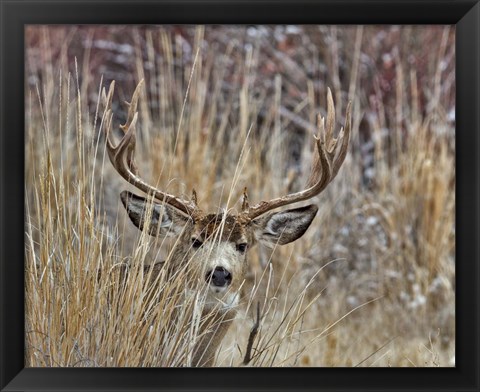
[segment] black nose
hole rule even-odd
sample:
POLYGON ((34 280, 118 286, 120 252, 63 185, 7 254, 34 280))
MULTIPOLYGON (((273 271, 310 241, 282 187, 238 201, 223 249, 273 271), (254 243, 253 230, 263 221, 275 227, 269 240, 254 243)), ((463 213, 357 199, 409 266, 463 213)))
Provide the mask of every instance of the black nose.
POLYGON ((229 271, 222 267, 216 267, 214 271, 210 271, 206 274, 206 278, 207 282, 211 282, 214 286, 220 287, 224 287, 230 284, 232 279, 232 277, 229 271))

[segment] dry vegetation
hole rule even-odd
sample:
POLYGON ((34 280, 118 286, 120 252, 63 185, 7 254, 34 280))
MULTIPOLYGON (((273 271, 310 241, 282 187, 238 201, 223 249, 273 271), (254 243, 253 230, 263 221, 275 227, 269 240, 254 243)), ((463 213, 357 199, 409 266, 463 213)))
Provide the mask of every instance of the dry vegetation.
POLYGON ((309 175, 317 113, 325 114, 327 85, 334 91, 339 129, 348 99, 353 102, 353 137, 348 157, 335 181, 314 201, 321 208, 310 229, 298 242, 273 250, 255 248, 250 251, 250 268, 240 313, 225 339, 215 364, 219 366, 238 366, 242 361, 259 302, 261 317, 250 366, 454 366, 455 342, 455 206, 454 29, 439 27, 188 27, 29 27, 26 31, 25 230, 26 366, 189 366, 198 328, 199 300, 182 296, 186 279, 194 279, 180 271, 170 280, 161 272, 153 286, 148 283, 152 269, 144 271, 143 265, 167 259, 174 243, 143 235, 127 220, 118 194, 129 187, 115 172, 105 155, 103 90, 115 79, 114 124, 124 123, 126 111, 122 101, 129 99, 138 80, 145 79, 137 129, 137 161, 144 176, 171 192, 186 195, 196 188, 201 205, 214 211, 228 203, 239 203, 244 186, 248 186, 250 200, 257 201, 300 189, 309 175))

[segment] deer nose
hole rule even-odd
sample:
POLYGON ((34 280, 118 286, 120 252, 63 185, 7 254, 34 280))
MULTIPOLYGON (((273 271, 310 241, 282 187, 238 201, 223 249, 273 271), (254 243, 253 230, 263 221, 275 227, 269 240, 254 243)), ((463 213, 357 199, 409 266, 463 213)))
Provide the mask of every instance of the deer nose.
POLYGON ((232 280, 232 277, 229 271, 222 267, 216 267, 213 271, 209 271, 206 275, 206 280, 207 282, 211 282, 214 286, 220 287, 224 287, 230 284, 232 280))

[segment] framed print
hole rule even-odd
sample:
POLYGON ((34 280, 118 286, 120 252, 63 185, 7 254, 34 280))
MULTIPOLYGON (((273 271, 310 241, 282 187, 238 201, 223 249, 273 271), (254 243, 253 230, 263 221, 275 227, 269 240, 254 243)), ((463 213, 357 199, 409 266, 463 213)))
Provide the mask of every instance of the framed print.
POLYGON ((6 391, 33 390, 478 390, 478 140, 480 7, 477 1, 449 2, 275 2, 143 1, 24 2, 2 1, 1 228, 2 349, 1 388, 6 391))

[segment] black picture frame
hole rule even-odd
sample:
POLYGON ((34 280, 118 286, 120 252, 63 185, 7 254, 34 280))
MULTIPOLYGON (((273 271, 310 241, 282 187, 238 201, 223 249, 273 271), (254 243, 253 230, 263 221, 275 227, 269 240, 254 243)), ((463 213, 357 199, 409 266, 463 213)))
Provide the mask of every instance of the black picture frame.
POLYGON ((262 390, 326 390, 331 391, 366 390, 479 391, 479 385, 479 245, 479 207, 480 59, 480 5, 478 0, 464 0, 388 1, 384 0, 274 1, 224 1, 204 0, 135 1, 105 0, 87 1, 48 0, 40 1, 0 0, 1 26, 1 78, 0 187, 1 315, 1 360, 0 386, 2 391, 93 390, 125 391, 132 390, 209 390, 262 390), (198 24, 451 24, 456 26, 456 319, 456 368, 395 369, 391 368, 360 369, 344 368, 260 369, 256 368, 184 369, 131 368, 73 369, 24 368, 24 288, 23 284, 24 234, 24 142, 24 25, 29 24, 158 24, 198 24))

